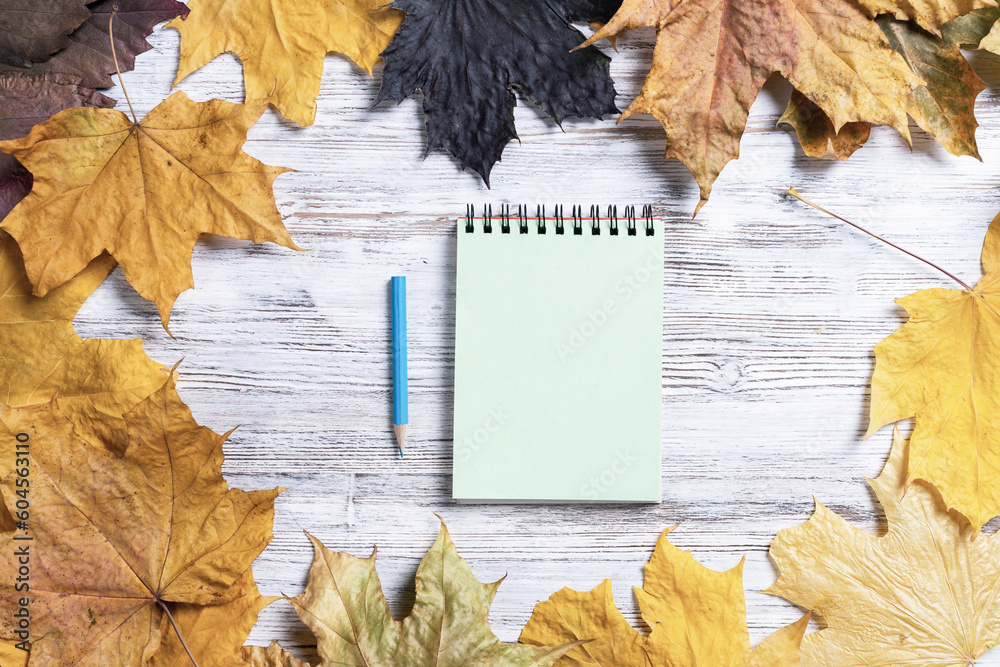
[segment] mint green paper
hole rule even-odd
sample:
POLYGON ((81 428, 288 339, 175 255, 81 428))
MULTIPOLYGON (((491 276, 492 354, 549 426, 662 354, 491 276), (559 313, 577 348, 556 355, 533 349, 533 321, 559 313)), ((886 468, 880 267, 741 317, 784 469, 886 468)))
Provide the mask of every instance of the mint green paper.
POLYGON ((529 220, 529 233, 520 235, 516 219, 506 235, 495 220, 488 235, 479 219, 473 233, 466 233, 464 218, 458 225, 453 497, 465 501, 503 501, 660 502, 661 349, 663 281, 663 221, 654 220, 654 234, 648 237, 640 219, 636 236, 629 236, 622 221, 617 237, 610 235, 606 220, 596 236, 585 222, 583 235, 573 235, 570 220, 563 235, 556 235, 552 219, 546 223, 547 234, 538 234, 536 220, 529 220))

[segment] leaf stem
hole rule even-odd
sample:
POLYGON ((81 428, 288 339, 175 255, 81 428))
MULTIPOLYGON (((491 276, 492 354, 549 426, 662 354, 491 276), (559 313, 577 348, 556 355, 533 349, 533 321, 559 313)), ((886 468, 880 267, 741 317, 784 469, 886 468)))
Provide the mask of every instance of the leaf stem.
POLYGON ((166 604, 161 600, 157 599, 156 602, 162 609, 166 615, 179 639, 188 656, 195 667, 199 667, 198 663, 191 652, 179 630, 166 604))
POLYGON ((793 187, 789 187, 788 194, 810 206, 853 227, 885 244, 930 266, 947 276, 959 284, 968 291, 972 292, 973 288, 956 276, 948 271, 930 261, 887 240, 850 221, 843 217, 823 208, 803 197, 793 187))
POLYGON ((112 54, 119 80, 119 84, 122 88, 124 94, 126 98, 134 122, 137 126, 138 121, 133 107, 122 79, 121 73, 117 57, 113 34, 113 20, 118 10, 118 5, 114 5, 109 18, 109 35, 112 54))

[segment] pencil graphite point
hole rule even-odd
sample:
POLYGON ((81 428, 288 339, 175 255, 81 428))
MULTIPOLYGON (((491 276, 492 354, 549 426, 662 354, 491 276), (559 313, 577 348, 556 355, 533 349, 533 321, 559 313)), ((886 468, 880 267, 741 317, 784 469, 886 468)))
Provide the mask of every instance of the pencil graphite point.
POLYGON ((394 429, 401 457, 403 456, 403 451, 406 444, 407 424, 403 424, 399 425, 394 425, 394 429))

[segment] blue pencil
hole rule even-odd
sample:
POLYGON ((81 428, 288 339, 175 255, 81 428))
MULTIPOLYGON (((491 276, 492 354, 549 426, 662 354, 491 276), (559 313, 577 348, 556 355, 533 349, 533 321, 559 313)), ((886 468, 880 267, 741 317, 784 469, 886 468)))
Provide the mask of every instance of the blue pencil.
POLYGON ((408 416, 408 383, 407 360, 406 303, 406 276, 393 276, 391 280, 392 346, 393 368, 393 421, 395 433, 401 457, 406 443, 408 416))

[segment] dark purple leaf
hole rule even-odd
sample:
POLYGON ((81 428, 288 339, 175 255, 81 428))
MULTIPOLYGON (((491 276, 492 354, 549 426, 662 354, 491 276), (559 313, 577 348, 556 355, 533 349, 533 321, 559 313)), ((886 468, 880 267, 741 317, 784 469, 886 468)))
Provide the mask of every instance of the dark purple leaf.
POLYGON ((188 10, 185 5, 175 0, 98 0, 87 5, 93 15, 70 35, 66 47, 54 55, 46 62, 27 70, 0 65, 0 72, 43 73, 69 74, 81 78, 82 85, 92 88, 105 88, 113 85, 111 74, 115 72, 108 31, 108 22, 113 6, 119 6, 114 21, 115 46, 121 71, 132 71, 136 56, 151 48, 146 39, 157 23, 178 16, 187 16, 188 10))
MULTIPOLYGON (((91 89, 80 86, 79 78, 65 75, 51 74, 36 76, 27 76, 16 74, 0 74, 0 105, 3 111, 0 121, 0 140, 15 139, 29 134, 32 127, 64 109, 82 106, 110 108, 116 104, 113 100, 91 89)), ((4 218, 12 209, 31 189, 32 176, 16 159, 0 152, 0 219, 4 218)))
POLYGON ((33 63, 40 63, 49 59, 50 55, 68 44, 68 35, 80 26, 90 15, 85 6, 84 0, 2 0, 0 11, 0 63, 29 69, 33 63))
POLYGON ((385 63, 381 87, 374 104, 387 100, 400 101, 418 89, 424 94, 423 108, 427 118, 428 150, 443 148, 459 159, 464 167, 475 169, 488 184, 491 167, 498 161, 506 144, 517 136, 513 121, 514 87, 522 90, 525 96, 560 123, 567 116, 598 117, 616 112, 614 87, 609 75, 609 59, 594 47, 570 52, 585 39, 569 22, 607 21, 619 6, 621 0, 397 0, 391 5, 406 12, 406 17, 389 47, 382 53, 385 63))

